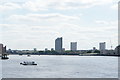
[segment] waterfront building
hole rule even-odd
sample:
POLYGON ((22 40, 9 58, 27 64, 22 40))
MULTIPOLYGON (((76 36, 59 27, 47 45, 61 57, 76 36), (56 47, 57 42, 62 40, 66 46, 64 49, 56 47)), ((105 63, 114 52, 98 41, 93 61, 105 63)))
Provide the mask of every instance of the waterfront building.
POLYGON ((12 53, 12 51, 13 50, 9 49, 8 48, 7 53, 12 53))
POLYGON ((6 45, 4 48, 3 44, 0 44, 0 54, 4 54, 6 51, 6 45))
POLYGON ((120 45, 115 48, 115 53, 116 55, 120 55, 120 45))
POLYGON ((62 51, 62 44, 63 46, 62 41, 62 37, 58 38, 55 40, 55 51, 61 53, 62 51))
POLYGON ((34 48, 34 52, 38 51, 36 50, 38 49, 34 48))
POLYGON ((100 43, 99 44, 99 49, 101 54, 104 54, 106 49, 106 43, 104 42, 100 43))
POLYGON ((71 48, 70 46, 71 50, 72 51, 77 51, 77 42, 71 42, 71 48))
POLYGON ((115 55, 115 51, 113 50, 105 50, 104 54, 109 55, 115 55))
POLYGON ((5 54, 6 50, 6 47, 7 46, 3 47, 3 51, 5 54))
POLYGON ((4 48, 3 44, 0 44, 0 53, 1 59, 8 59, 6 51, 6 45, 4 48))
POLYGON ((3 54, 3 44, 0 44, 0 55, 3 54))

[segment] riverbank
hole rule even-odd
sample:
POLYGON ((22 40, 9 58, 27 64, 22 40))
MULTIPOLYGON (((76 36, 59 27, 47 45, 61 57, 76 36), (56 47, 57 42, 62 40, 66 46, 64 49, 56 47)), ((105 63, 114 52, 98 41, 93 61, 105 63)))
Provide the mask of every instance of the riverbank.
MULTIPOLYGON (((116 57, 119 57, 120 55, 106 55, 106 54, 79 54, 79 55, 74 55, 74 54, 71 54, 69 55, 67 54, 67 55, 66 54, 49 54, 49 56, 56 55, 56 56, 116 56, 116 57)), ((41 56, 41 55, 48 55, 48 54, 41 54, 41 55, 38 55, 38 54, 9 54, 9 55, 20 55, 21 57, 22 55, 30 56, 30 55, 38 55, 38 56, 41 56)))

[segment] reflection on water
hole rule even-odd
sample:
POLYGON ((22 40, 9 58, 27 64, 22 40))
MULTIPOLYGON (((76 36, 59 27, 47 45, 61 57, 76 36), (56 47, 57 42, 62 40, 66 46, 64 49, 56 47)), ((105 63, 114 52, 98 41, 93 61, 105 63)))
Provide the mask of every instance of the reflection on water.
POLYGON ((25 56, 20 56, 16 55, 12 56, 14 55, 8 57, 11 59, 7 60, 3 60, 2 63, 3 67, 2 68, 3 72, 2 74, 3 78, 118 78, 118 57, 113 57, 95 56, 52 56, 54 55, 49 56, 49 55, 44 56, 32 55, 31 57, 25 56), (22 62, 24 61, 34 61, 39 65, 35 66, 28 66, 20 65, 21 61, 22 62))

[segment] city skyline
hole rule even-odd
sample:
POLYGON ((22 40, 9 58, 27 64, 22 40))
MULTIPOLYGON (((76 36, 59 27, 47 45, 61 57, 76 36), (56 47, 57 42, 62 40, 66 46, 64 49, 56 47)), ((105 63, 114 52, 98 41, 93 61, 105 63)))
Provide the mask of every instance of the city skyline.
MULTIPOLYGON (((82 50, 82 49, 78 49, 77 47, 77 45, 78 47, 77 42, 70 42, 69 46, 71 47, 68 49, 67 49, 64 47, 63 46, 64 42, 63 44, 63 37, 59 37, 55 39, 55 44, 53 48, 52 46, 49 50, 47 47, 43 49, 35 48, 35 47, 31 49, 15 49, 18 50, 34 50, 32 51, 43 50, 45 51, 52 50, 50 51, 55 50, 57 52, 62 52, 64 49, 67 50, 73 51, 82 50)), ((91 49, 95 50, 94 49, 100 50, 104 50, 102 51, 107 50, 106 46, 106 42, 100 42, 99 45, 98 44, 99 48, 96 48, 97 46, 93 46, 92 48, 88 49, 83 49, 84 50, 93 50, 91 49)), ((112 47, 112 45, 110 50, 114 50, 112 47)), ((8 48, 8 51, 10 49, 11 51, 11 48, 8 48)), ((3 45, 4 44, 0 43, 1 44, 3 45)), ((14 48, 13 50, 15 50, 14 48)), ((6 45, 5 44, 5 46, 6 46, 6 45)), ((116 47, 117 47, 117 46, 116 45, 116 47)))
POLYGON ((63 37, 63 47, 66 49, 70 49, 70 42, 77 42, 78 48, 79 49, 91 49, 95 46, 98 50, 99 48, 99 43, 102 42, 106 42, 106 47, 107 49, 111 49, 111 45, 112 45, 114 50, 117 45, 118 45, 118 18, 117 14, 118 14, 117 8, 118 0, 89 0, 91 1, 85 0, 79 0, 75 1, 71 0, 63 0, 59 1, 53 0, 46 1, 46 0, 17 0, 2 0, 0 4, 0 11, 2 16, 0 16, 0 42, 4 44, 9 48, 14 49, 34 49, 32 48, 43 49, 47 48, 49 49, 53 48, 55 44, 54 41, 57 37, 63 37))

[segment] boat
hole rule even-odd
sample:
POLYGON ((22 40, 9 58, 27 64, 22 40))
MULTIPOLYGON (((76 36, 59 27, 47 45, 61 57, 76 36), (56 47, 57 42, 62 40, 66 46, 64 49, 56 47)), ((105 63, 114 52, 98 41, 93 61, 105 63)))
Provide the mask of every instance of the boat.
POLYGON ((4 60, 9 59, 9 57, 7 57, 7 54, 2 54, 1 59, 4 60))
POLYGON ((3 57, 2 55, 1 59, 10 59, 7 57, 3 57))
POLYGON ((19 64, 24 65, 37 65, 34 61, 30 62, 27 62, 25 61, 19 64))

